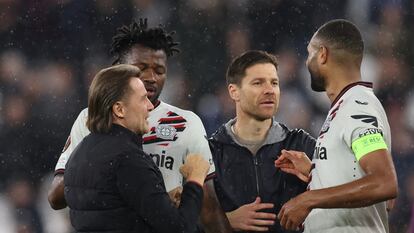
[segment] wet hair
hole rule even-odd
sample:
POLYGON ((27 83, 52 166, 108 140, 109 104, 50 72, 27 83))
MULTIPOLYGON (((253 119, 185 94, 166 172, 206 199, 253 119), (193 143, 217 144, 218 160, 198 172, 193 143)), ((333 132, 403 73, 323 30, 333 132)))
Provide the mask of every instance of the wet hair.
POLYGON ((240 85, 243 77, 246 75, 246 69, 254 65, 259 64, 269 63, 274 65, 277 71, 278 65, 277 60, 275 56, 264 51, 258 50, 251 50, 242 54, 234 59, 229 66, 227 70, 226 77, 227 84, 233 84, 240 85))
POLYGON ((113 64, 121 63, 123 57, 132 47, 136 45, 141 45, 150 48, 154 50, 163 50, 168 57, 172 56, 176 53, 181 52, 176 46, 180 44, 174 41, 172 37, 175 33, 175 30, 169 33, 165 31, 165 30, 161 24, 158 27, 148 28, 147 18, 140 18, 138 23, 134 21, 129 26, 125 25, 117 29, 117 33, 112 39, 113 41, 111 47, 110 53, 115 56, 115 60, 113 64))
POLYGON ((320 27, 316 32, 315 37, 326 43, 329 48, 337 50, 343 50, 351 54, 362 58, 364 47, 364 45, 361 34, 359 30, 352 22, 342 19, 338 19, 329 21, 320 27))
POLYGON ((134 66, 130 65, 121 64, 104 69, 98 72, 94 78, 89 89, 88 102, 88 116, 86 124, 89 130, 94 133, 104 133, 109 132, 113 122, 112 113, 112 108, 114 104, 122 99, 130 93, 131 89, 129 83, 132 78, 136 78, 140 76, 140 69, 134 66))

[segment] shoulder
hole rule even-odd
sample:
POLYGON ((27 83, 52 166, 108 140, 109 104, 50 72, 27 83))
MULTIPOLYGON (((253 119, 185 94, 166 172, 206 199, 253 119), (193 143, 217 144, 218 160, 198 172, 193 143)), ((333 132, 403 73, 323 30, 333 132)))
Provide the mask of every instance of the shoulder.
POLYGON ((295 128, 295 129, 288 130, 288 136, 287 138, 291 140, 303 142, 309 141, 310 142, 316 142, 315 138, 309 133, 303 129, 299 128, 295 128))
POLYGON ((343 100, 342 106, 340 107, 339 116, 342 122, 347 122, 352 125, 358 124, 358 122, 362 124, 369 123, 378 128, 378 121, 387 122, 385 110, 380 102, 373 92, 368 90, 362 89, 356 89, 345 98, 343 100))
POLYGON ((187 110, 162 102, 161 101, 160 107, 164 108, 166 110, 171 111, 175 113, 184 117, 195 118, 200 119, 195 113, 189 110, 187 110))
POLYGON ((381 109, 383 109, 382 105, 371 89, 364 87, 360 87, 350 90, 350 93, 344 97, 341 101, 341 102, 343 102, 338 104, 343 105, 339 107, 346 113, 351 114, 355 112, 376 112, 381 109))
POLYGON ((195 126, 203 126, 202 122, 199 116, 193 112, 189 110, 187 110, 168 104, 164 102, 161 102, 160 106, 160 111, 165 112, 172 117, 182 118, 187 124, 195 126))
POLYGON ((79 116, 86 117, 88 116, 88 108, 84 108, 80 113, 79 116))
POLYGON ((288 131, 288 135, 285 142, 286 143, 286 147, 305 152, 311 159, 312 157, 314 148, 316 144, 316 139, 306 131, 304 129, 296 128, 288 131))
POLYGON ((82 125, 86 125, 86 123, 88 115, 88 108, 86 108, 82 110, 79 114, 75 122, 75 124, 81 124, 82 122, 82 125))

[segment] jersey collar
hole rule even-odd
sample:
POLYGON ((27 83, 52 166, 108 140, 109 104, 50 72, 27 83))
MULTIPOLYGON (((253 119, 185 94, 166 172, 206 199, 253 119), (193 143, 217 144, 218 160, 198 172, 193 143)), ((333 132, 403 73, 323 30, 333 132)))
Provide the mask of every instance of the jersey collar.
POLYGON ((369 88, 373 88, 373 86, 372 82, 366 82, 360 81, 358 82, 352 83, 348 85, 344 88, 342 90, 331 104, 331 108, 335 105, 342 96, 350 89, 355 86, 361 85, 369 88))
POLYGON ((154 109, 158 107, 160 105, 161 101, 159 100, 158 99, 154 105, 154 109))

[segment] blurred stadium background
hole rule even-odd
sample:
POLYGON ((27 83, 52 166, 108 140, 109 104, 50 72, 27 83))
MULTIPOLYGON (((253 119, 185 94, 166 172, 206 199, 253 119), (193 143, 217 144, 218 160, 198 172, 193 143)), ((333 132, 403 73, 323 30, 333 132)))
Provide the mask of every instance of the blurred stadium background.
POLYGON ((399 179, 400 193, 395 207, 390 214, 390 227, 392 233, 414 232, 413 227, 409 230, 409 224, 413 214, 414 188, 414 62, 414 0, 320 0, 316 1, 302 0, 121 0, 0 0, 0 233, 39 233, 72 232, 66 210, 54 211, 48 206, 46 192, 51 180, 55 164, 77 115, 86 105, 88 86, 96 71, 113 63, 109 51, 112 37, 118 27, 140 17, 148 17, 150 27, 162 24, 169 30, 178 31, 175 37, 180 43, 181 53, 169 60, 168 78, 161 98, 166 102, 195 111, 202 119, 209 134, 234 115, 233 105, 228 98, 225 83, 225 70, 231 58, 248 49, 261 49, 277 54, 280 62, 281 102, 277 118, 290 127, 302 127, 316 136, 325 118, 329 105, 326 95, 311 93, 309 86, 309 76, 304 64, 307 43, 315 29, 328 20, 336 18, 346 18, 358 25, 362 32, 366 46, 363 64, 363 80, 374 82, 374 89, 386 109, 392 129, 393 143, 392 151, 399 179))

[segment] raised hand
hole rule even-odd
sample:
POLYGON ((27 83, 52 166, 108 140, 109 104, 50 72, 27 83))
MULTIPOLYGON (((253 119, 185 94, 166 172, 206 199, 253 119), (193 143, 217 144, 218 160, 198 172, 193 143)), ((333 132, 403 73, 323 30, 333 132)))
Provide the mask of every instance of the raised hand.
POLYGON ((184 164, 180 168, 180 172, 187 181, 192 181, 198 183, 202 186, 203 186, 204 182, 204 180, 209 170, 210 166, 210 165, 201 155, 197 154, 191 154, 189 155, 188 155, 184 164))
POLYGON ((277 160, 275 160, 275 167, 279 168, 283 171, 287 173, 295 175, 300 179, 305 182, 309 182, 309 174, 311 170, 312 165, 311 162, 307 156, 304 152, 295 151, 291 150, 283 150, 282 149, 281 154, 277 160))

